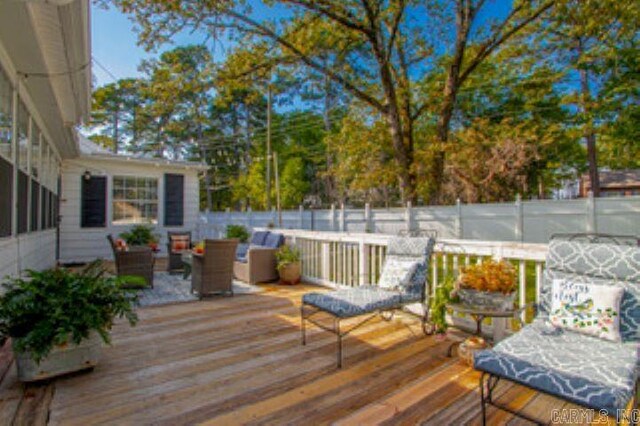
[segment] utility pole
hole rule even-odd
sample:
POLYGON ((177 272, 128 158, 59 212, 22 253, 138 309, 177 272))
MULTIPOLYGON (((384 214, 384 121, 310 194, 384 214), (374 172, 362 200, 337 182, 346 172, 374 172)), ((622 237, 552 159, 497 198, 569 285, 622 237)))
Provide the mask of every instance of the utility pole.
POLYGON ((281 206, 280 187, 277 155, 277 151, 273 153, 274 171, 275 175, 276 197, 276 206, 278 214, 278 227, 282 229, 282 213, 281 206))
POLYGON ((267 153, 266 158, 266 179, 267 211, 270 211, 272 209, 271 198, 271 134, 271 111, 272 95, 271 80, 271 76, 269 73, 269 79, 267 89, 267 122, 266 149, 267 153))

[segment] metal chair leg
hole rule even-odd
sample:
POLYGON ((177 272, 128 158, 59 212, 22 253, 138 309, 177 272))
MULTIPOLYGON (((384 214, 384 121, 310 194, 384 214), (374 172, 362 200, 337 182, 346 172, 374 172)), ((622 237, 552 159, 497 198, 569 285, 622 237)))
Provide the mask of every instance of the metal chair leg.
POLYGON ((340 330, 340 321, 336 319, 335 326, 337 338, 337 368, 341 369, 342 367, 342 336, 340 330))
POLYGON ((301 306, 301 326, 302 340, 302 344, 303 346, 306 345, 306 334, 305 323, 304 310, 304 306, 301 306))
POLYGON ((480 391, 481 405, 482 425, 486 426, 486 411, 484 390, 484 380, 486 373, 483 372, 480 378, 480 391))

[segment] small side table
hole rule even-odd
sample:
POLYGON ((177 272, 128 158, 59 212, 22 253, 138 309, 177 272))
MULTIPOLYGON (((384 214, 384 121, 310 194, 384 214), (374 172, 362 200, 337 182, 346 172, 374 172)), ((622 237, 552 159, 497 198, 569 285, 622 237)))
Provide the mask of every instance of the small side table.
POLYGON ((192 269, 192 260, 193 260, 191 252, 185 252, 180 256, 184 266, 183 269, 183 279, 187 279, 190 277, 192 269))
MULTIPOLYGON (((482 322, 487 318, 512 318, 519 312, 515 309, 505 310, 499 310, 476 306, 472 306, 460 303, 448 303, 446 308, 459 313, 470 315, 476 321, 476 326, 475 335, 481 337, 482 335, 482 322)), ((453 348, 463 342, 457 341, 452 343, 449 347, 447 354, 448 358, 452 356, 453 348)))

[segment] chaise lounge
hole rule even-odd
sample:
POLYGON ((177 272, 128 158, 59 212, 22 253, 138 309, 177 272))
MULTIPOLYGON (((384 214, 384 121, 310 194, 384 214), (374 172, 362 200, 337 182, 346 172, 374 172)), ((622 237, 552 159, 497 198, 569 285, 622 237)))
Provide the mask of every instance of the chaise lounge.
POLYGON ((507 380, 599 412, 606 412, 620 423, 622 410, 635 407, 640 345, 640 248, 637 238, 584 235, 556 236, 550 241, 538 315, 533 322, 514 335, 500 342, 493 349, 476 352, 473 366, 482 373, 480 387, 483 424, 486 424, 486 405, 489 404, 537 423, 540 421, 517 412, 493 399, 493 391, 500 380, 507 380), (618 301, 619 310, 604 307, 608 300, 618 301), (564 295, 570 296, 571 301, 567 302, 564 295))
POLYGON ((422 303, 423 313, 421 317, 423 330, 427 335, 428 305, 426 298, 426 282, 429 263, 435 243, 434 238, 394 238, 389 242, 385 264, 378 285, 370 285, 341 289, 325 293, 308 293, 302 296, 301 315, 302 345, 306 345, 306 335, 305 322, 308 321, 327 331, 334 333, 337 338, 337 367, 342 368, 342 338, 357 328, 379 315, 400 309, 409 304, 422 303), (340 324, 342 320, 366 316, 362 321, 347 330, 341 329, 340 324), (333 317, 333 328, 313 318, 319 313, 325 313, 333 317))

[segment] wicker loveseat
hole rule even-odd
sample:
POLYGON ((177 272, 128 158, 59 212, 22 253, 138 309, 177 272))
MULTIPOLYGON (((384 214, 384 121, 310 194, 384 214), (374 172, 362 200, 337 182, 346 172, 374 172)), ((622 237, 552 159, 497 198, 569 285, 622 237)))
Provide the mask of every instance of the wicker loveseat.
POLYGON ((114 238, 108 234, 107 238, 111 246, 113 253, 118 276, 136 276, 144 278, 148 286, 153 288, 153 272, 155 259, 151 248, 147 246, 132 246, 125 250, 120 250, 116 245, 114 238))
POLYGON ((284 244, 285 239, 282 234, 274 233, 267 231, 258 231, 253 233, 249 245, 242 245, 238 247, 234 264, 234 276, 240 280, 252 284, 272 281, 278 279, 275 254, 278 248, 284 244))

